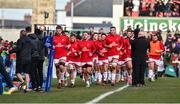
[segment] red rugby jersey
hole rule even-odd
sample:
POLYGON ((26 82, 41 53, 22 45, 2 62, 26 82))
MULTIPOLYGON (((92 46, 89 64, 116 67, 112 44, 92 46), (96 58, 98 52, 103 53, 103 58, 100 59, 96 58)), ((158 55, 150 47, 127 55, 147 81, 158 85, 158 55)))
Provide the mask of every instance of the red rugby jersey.
POLYGON ((81 61, 80 58, 80 53, 79 55, 80 51, 79 41, 75 41, 77 42, 72 42, 74 43, 70 42, 70 46, 71 45, 68 51, 69 52, 70 52, 69 56, 68 57, 68 61, 76 62, 80 62, 81 61))
POLYGON ((81 61, 84 62, 92 62, 93 56, 94 55, 90 56, 90 52, 92 55, 95 51, 95 47, 94 49, 95 45, 94 47, 94 42, 90 40, 83 40, 79 43, 81 54, 81 61))
POLYGON ((120 51, 117 50, 118 48, 123 47, 123 38, 120 36, 116 34, 115 35, 109 34, 106 38, 106 45, 109 45, 113 43, 117 45, 110 47, 112 48, 108 48, 108 56, 120 55, 119 54, 120 51))
POLYGON ((69 43, 69 37, 66 35, 54 35, 53 38, 53 44, 55 48, 54 51, 54 58, 57 59, 62 57, 66 57, 67 53, 67 46, 69 43))
POLYGON ((131 58, 131 48, 130 39, 128 38, 124 38, 124 39, 123 43, 124 41, 123 46, 125 50, 125 57, 127 58, 131 58))
POLYGON ((108 59, 108 53, 107 55, 108 51, 107 48, 105 46, 105 41, 98 41, 97 50, 98 48, 98 60, 104 60, 108 59))

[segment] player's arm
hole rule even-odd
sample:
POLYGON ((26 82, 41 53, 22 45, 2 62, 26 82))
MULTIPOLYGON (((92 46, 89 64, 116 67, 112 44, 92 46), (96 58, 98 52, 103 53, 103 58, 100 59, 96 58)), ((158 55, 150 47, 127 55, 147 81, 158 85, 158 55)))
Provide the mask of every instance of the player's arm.
POLYGON ((104 41, 105 44, 103 45, 107 48, 112 48, 113 44, 112 46, 112 42, 110 45, 108 42, 107 36, 105 40, 104 39, 105 43, 104 41))
POLYGON ((117 50, 120 51, 124 46, 124 42, 122 41, 124 41, 122 37, 120 37, 117 50))
POLYGON ((161 54, 162 53, 163 53, 165 49, 163 44, 161 40, 159 46, 160 44, 160 50, 156 50, 156 52, 161 54))
POLYGON ((71 46, 69 37, 67 37, 66 42, 66 47, 68 50, 71 46))

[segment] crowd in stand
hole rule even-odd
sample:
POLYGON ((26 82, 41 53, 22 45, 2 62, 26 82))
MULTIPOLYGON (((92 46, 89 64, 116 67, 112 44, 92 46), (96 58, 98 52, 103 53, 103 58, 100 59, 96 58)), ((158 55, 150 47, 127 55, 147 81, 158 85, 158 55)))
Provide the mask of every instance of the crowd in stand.
MULTIPOLYGON (((178 0, 140 0, 139 5, 139 16, 143 16, 156 17, 180 17, 180 1, 178 0)), ((132 16, 133 9, 134 7, 133 0, 125 0, 124 7, 124 16, 132 16)))
MULTIPOLYGON (((144 73, 148 73, 148 77, 149 81, 154 81, 159 76, 164 76, 164 70, 158 74, 158 70, 163 68, 169 65, 173 65, 178 77, 180 54, 180 33, 176 32, 174 33, 170 31, 167 32, 167 38, 164 45, 161 31, 152 32, 148 32, 145 37, 143 30, 139 28, 133 30, 129 27, 126 31, 124 31, 119 34, 116 33, 116 27, 111 27, 109 33, 105 34, 102 27, 97 33, 93 29, 89 32, 85 30, 82 34, 82 38, 81 36, 74 33, 68 34, 64 32, 61 26, 56 26, 56 33, 53 37, 53 47, 47 44, 42 36, 43 30, 37 29, 33 34, 30 29, 32 28, 28 27, 20 32, 20 37, 16 43, 5 41, 2 38, 0 42, 1 55, 4 59, 6 56, 6 61, 2 63, 7 67, 11 64, 12 60, 16 59, 16 74, 21 84, 21 86, 25 92, 33 90, 36 91, 41 91, 43 86, 43 64, 45 57, 45 46, 54 50, 54 63, 56 68, 57 82, 57 88, 63 88, 68 85, 73 88, 75 85, 76 76, 79 75, 85 83, 86 87, 90 87, 93 82, 100 85, 106 85, 110 83, 113 86, 118 83, 122 81, 126 81, 130 85, 134 87, 141 87, 145 85, 144 78, 145 78, 144 73), (70 83, 67 83, 67 77, 70 77, 70 83), (23 72, 25 75, 25 80, 22 76, 23 72), (30 82, 32 82, 32 86, 28 87, 30 82), (164 63, 167 62, 168 64, 164 63)), ((9 91, 15 91, 14 87, 9 91)), ((12 84, 8 87, 12 88, 12 84)))

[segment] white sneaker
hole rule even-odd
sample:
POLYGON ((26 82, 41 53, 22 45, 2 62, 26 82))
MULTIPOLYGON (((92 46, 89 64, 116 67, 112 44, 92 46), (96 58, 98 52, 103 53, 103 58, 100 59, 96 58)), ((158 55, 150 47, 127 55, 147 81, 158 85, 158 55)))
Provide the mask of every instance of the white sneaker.
POLYGON ((10 92, 10 93, 18 91, 18 88, 16 87, 11 87, 8 92, 10 92))
POLYGON ((68 82, 66 80, 64 85, 65 85, 66 88, 68 86, 68 82))
POLYGON ((154 77, 151 77, 151 81, 154 82, 155 82, 155 81, 154 77))
POLYGON ((32 91, 32 89, 28 89, 30 88, 26 89, 28 92, 32 91))
POLYGON ((66 75, 66 78, 70 76, 70 75, 67 71, 65 77, 66 75))
POLYGON ((124 76, 122 76, 121 79, 121 81, 125 81, 124 76))
POLYGON ((90 86, 90 82, 88 80, 86 83, 86 87, 89 88, 90 86))

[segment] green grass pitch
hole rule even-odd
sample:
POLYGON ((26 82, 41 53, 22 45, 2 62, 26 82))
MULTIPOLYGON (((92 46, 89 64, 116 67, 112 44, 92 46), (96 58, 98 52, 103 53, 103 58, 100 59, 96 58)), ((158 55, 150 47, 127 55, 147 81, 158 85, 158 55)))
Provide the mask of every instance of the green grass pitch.
MULTIPOLYGON (((56 80, 53 80, 52 85, 51 91, 47 93, 45 92, 34 92, 34 91, 26 93, 21 92, 17 92, 10 95, 0 95, 0 103, 84 103, 89 101, 106 92, 114 90, 120 87, 125 85, 125 83, 120 83, 117 85, 113 87, 111 85, 103 86, 93 84, 90 88, 86 88, 84 83, 79 79, 78 78, 75 88, 71 88, 59 89, 56 88, 56 80)), ((146 86, 144 87, 139 88, 129 87, 120 92, 115 93, 105 98, 100 101, 102 103, 133 103, 131 102, 138 103, 156 103, 154 102, 161 103, 175 103, 179 102, 180 104, 180 79, 174 78, 161 78, 157 81, 152 83, 148 82, 146 82, 146 86)))

